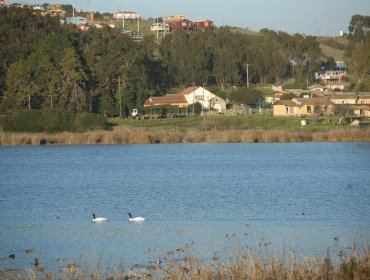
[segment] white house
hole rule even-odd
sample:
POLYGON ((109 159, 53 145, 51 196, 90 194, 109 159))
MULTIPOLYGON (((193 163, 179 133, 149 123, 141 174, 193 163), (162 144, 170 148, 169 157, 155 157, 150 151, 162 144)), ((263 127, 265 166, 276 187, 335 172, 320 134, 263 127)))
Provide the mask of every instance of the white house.
POLYGON ((219 113, 224 113, 226 110, 226 104, 225 100, 217 96, 203 87, 197 86, 192 86, 194 87, 189 87, 180 92, 176 94, 169 94, 159 97, 151 97, 145 101, 144 106, 157 106, 166 105, 166 104, 175 106, 184 107, 199 102, 206 111, 211 109, 215 110, 219 113))
POLYGON ((118 20, 123 20, 121 19, 130 20, 136 20, 140 19, 140 18, 139 14, 135 12, 125 11, 119 11, 121 12, 114 13, 114 18, 118 20))
POLYGON ((151 26, 151 30, 152 32, 167 33, 170 31, 170 27, 169 24, 165 23, 153 23, 151 26))
POLYGON ((198 86, 194 86, 186 89, 179 93, 184 95, 188 103, 191 104, 198 102, 207 110, 213 109, 219 112, 219 113, 223 113, 226 109, 226 104, 225 100, 217 96, 203 87, 198 86))

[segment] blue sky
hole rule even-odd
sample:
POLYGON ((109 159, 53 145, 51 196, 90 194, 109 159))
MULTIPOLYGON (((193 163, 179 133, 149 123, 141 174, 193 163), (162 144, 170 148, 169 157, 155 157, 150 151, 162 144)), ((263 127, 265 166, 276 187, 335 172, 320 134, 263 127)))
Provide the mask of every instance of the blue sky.
MULTIPOLYGON (((169 15, 180 13, 186 15, 190 20, 209 19, 214 21, 217 26, 225 25, 236 26, 243 28, 248 28, 255 31, 265 28, 284 31, 291 34, 300 33, 315 35, 327 35, 334 36, 338 35, 340 30, 348 32, 348 25, 353 14, 370 15, 370 0, 252 0, 229 0, 225 1, 207 0, 108 0, 92 0, 93 10, 101 12, 114 12, 118 10, 123 6, 125 10, 135 11, 145 18, 169 15)), ((22 2, 35 3, 60 3, 73 4, 78 8, 85 10, 90 10, 90 6, 91 0, 61 0, 55 1, 51 0, 37 1, 28 0, 8 1, 6 3, 22 2)))

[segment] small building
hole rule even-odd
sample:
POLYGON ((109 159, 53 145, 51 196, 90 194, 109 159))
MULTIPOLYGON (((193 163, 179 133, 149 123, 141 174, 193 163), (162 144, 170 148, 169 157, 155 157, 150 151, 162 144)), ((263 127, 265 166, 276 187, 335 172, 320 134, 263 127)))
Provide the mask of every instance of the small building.
POLYGON ((168 33, 170 31, 170 27, 169 24, 165 23, 153 23, 151 26, 151 31, 153 32, 164 33, 168 33))
POLYGON ((370 117, 370 105, 357 105, 355 106, 351 106, 350 109, 351 114, 357 117, 370 117))
POLYGON ((71 18, 67 18, 66 21, 67 24, 77 25, 86 24, 87 22, 87 18, 81 17, 69 17, 71 18))
POLYGON ((181 108, 186 107, 189 105, 184 95, 178 94, 166 94, 166 95, 159 97, 151 97, 144 102, 144 107, 155 106, 162 106, 167 105, 176 106, 181 108))
POLYGON ((370 105, 370 93, 359 93, 358 96, 356 104, 361 105, 370 105))
POLYGON ((175 21, 180 21, 185 19, 186 18, 185 15, 179 14, 175 14, 177 15, 165 16, 167 17, 162 17, 162 21, 167 23, 175 21))
POLYGON ((325 88, 332 91, 341 91, 346 90, 350 87, 350 83, 348 82, 327 82, 325 83, 324 84, 325 88))
POLYGON ((111 28, 115 28, 115 25, 113 21, 93 21, 95 22, 91 22, 91 25, 97 28, 104 28, 102 27, 107 26, 111 28))
POLYGON ((138 20, 140 19, 140 15, 138 13, 130 11, 121 11, 113 14, 114 18, 114 19, 119 20, 138 20))
POLYGON ((312 85, 307 88, 309 91, 316 92, 323 92, 324 90, 324 86, 323 86, 319 84, 314 84, 312 85))
POLYGON ((48 9, 47 14, 48 14, 52 17, 59 17, 63 19, 66 17, 66 11, 63 10, 61 5, 52 5, 50 9, 48 9))
POLYGON ((330 95, 329 97, 331 101, 337 105, 353 105, 357 104, 358 95, 330 95))
POLYGON ((309 116, 322 114, 325 115, 334 115, 335 104, 327 97, 323 98, 319 98, 295 98, 291 100, 282 100, 278 101, 273 104, 273 116, 294 116, 296 117, 301 116, 309 116))
POLYGON ((270 104, 274 104, 276 102, 280 100, 281 96, 286 95, 284 94, 289 94, 289 92, 284 90, 275 91, 272 95, 266 95, 265 98, 265 102, 270 104))
POLYGON ((198 86, 192 86, 194 87, 189 87, 180 92, 176 94, 167 94, 161 97, 151 97, 144 102, 144 107, 153 106, 159 106, 168 105, 182 107, 186 107, 195 103, 199 102, 205 110, 215 110, 219 113, 224 113, 226 110, 226 104, 225 100, 217 96, 206 89, 206 88, 198 86))
POLYGON ((209 20, 205 20, 201 21, 198 21, 194 22, 194 29, 202 30, 207 29, 212 29, 214 26, 213 21, 209 20))
POLYGON ((170 31, 177 30, 184 30, 189 31, 194 29, 194 24, 191 20, 185 19, 181 19, 183 20, 179 20, 173 21, 169 23, 170 29, 170 31))

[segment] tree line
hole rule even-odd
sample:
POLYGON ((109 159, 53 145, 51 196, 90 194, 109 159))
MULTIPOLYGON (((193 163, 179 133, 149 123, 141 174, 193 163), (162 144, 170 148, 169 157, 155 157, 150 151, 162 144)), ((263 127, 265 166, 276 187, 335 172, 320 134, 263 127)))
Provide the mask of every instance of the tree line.
MULTIPOLYGON (((91 28, 86 32, 80 32, 73 26, 60 24, 59 19, 50 17, 44 17, 28 9, 6 7, 0 9, 0 113, 13 113, 25 108, 32 109, 56 109, 76 113, 86 112, 99 114, 110 117, 127 115, 131 108, 141 107, 147 97, 163 95, 175 88, 181 88, 193 85, 217 86, 222 93, 230 86, 244 87, 248 81, 251 85, 275 83, 281 83, 287 79, 308 80, 312 81, 314 75, 327 61, 322 61, 322 53, 315 37, 298 34, 291 35, 285 32, 263 29, 254 35, 246 34, 243 30, 224 27, 211 30, 189 32, 175 31, 159 41, 153 36, 147 36, 140 42, 135 42, 128 36, 115 29, 107 27, 101 29, 91 28)), ((347 56, 350 61, 360 53, 366 52, 369 44, 369 38, 358 41, 356 35, 347 56)), ((366 83, 366 65, 358 65, 354 62, 352 66, 366 83)), ((353 34, 360 33, 354 23, 353 34)), ((254 103, 260 96, 256 93, 254 103)), ((236 99, 242 95, 236 94, 236 99)))

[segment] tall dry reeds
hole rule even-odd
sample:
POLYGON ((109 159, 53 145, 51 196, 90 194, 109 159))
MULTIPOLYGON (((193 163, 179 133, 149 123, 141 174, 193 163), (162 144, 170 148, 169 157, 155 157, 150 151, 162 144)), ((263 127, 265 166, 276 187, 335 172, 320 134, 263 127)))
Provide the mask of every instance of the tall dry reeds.
POLYGON ((297 279, 304 280, 365 280, 370 279, 370 252, 366 249, 362 254, 355 251, 349 255, 342 255, 339 259, 326 256, 319 258, 299 258, 293 253, 289 256, 284 257, 268 255, 254 251, 250 253, 236 254, 231 257, 229 261, 205 261, 198 258, 186 256, 180 259, 176 258, 169 258, 163 263, 158 261, 144 268, 136 268, 124 269, 121 265, 116 268, 102 269, 100 265, 91 267, 81 266, 78 264, 68 264, 64 268, 57 272, 40 271, 30 268, 23 272, 8 271, 0 270, 0 279, 25 279, 29 280, 44 279, 58 279, 62 280, 67 279, 120 279, 156 279, 179 280, 225 280, 229 279, 237 280, 241 279, 258 280, 293 280, 297 279))
POLYGON ((176 128, 172 129, 153 130, 142 128, 134 128, 126 126, 119 126, 110 131, 105 131, 101 130, 76 133, 68 132, 50 134, 44 133, 12 133, 0 132, 0 146, 7 146, 36 145, 53 145, 57 144, 64 145, 75 144, 73 145, 88 144, 131 144, 180 143, 265 143, 310 142, 370 142, 370 129, 352 129, 332 130, 315 132, 303 131, 269 130, 221 130, 199 131, 194 129, 184 132, 182 132, 176 128))

